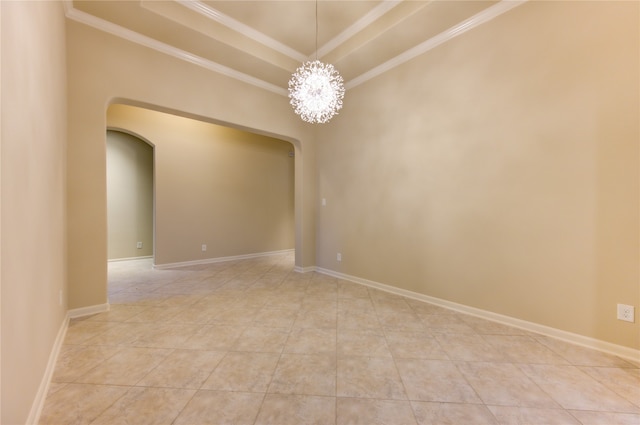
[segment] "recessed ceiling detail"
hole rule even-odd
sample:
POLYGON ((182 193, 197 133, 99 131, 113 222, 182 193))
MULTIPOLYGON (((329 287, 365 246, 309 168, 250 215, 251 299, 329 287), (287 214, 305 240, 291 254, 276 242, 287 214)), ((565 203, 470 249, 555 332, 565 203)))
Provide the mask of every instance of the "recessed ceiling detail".
MULTIPOLYGON (((301 62, 315 57, 315 3, 307 1, 185 1, 109 1, 94 0, 90 1, 66 1, 66 17, 136 43, 286 97, 288 80, 301 62)), ((528 0, 478 1, 417 1, 413 0, 359 1, 320 1, 318 5, 318 58, 332 63, 344 78, 346 89, 355 87, 482 24, 522 4, 528 0)))

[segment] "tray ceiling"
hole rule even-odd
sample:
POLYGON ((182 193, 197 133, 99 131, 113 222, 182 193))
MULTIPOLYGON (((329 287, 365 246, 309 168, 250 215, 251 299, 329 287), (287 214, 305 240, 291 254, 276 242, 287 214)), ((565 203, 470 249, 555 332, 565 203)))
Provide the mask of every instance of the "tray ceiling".
POLYGON ((285 95, 289 77, 303 61, 316 58, 333 64, 344 78, 348 89, 388 70, 438 45, 519 5, 524 1, 352 1, 317 1, 317 35, 316 32, 316 3, 312 1, 236 1, 150 0, 130 1, 113 0, 109 1, 67 1, 67 17, 150 47, 285 95))

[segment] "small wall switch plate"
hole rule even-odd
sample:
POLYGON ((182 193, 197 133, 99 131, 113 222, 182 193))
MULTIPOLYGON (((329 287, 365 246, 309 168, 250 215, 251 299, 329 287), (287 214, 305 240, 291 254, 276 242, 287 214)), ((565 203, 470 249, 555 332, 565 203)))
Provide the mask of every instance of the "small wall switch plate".
POLYGON ((142 249, 143 247, 143 242, 137 242, 137 249, 142 249))
POLYGON ((205 252, 207 250, 207 246, 206 244, 202 244, 201 248, 202 252, 205 252))
POLYGON ((634 306, 626 305, 622 304, 618 304, 617 307, 617 319, 620 320, 629 322, 634 323, 635 319, 634 317, 635 315, 635 310, 634 306))
POLYGON ((342 261, 342 257, 341 253, 337 253, 337 260, 338 262, 342 261))

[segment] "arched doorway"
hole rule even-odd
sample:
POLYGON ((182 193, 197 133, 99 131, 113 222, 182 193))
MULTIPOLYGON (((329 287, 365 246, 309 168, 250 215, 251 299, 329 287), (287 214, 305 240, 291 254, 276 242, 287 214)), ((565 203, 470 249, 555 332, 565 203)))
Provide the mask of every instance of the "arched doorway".
POLYGON ((154 154, 152 145, 139 137, 121 131, 107 130, 107 205, 108 239, 108 257, 110 261, 127 259, 152 257, 154 250, 154 154))
POLYGON ((134 134, 153 146, 154 176, 154 261, 157 266, 169 266, 294 250, 296 242, 295 193, 295 148, 291 142, 209 122, 141 107, 114 103, 107 111, 107 124, 110 129, 123 130, 130 135, 134 134))

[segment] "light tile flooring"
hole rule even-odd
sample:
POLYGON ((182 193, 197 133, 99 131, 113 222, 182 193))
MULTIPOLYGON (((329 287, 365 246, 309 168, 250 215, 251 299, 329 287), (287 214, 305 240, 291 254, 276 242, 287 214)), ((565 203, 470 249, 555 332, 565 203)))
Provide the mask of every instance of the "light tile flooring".
POLYGON ((41 417, 41 424, 279 424, 474 424, 640 424, 640 366, 612 356, 316 273, 294 273, 292 254, 166 270, 153 270, 149 259, 109 264, 110 312, 71 321, 41 417))

